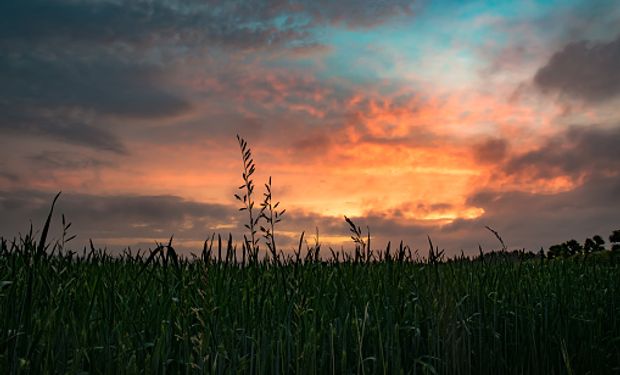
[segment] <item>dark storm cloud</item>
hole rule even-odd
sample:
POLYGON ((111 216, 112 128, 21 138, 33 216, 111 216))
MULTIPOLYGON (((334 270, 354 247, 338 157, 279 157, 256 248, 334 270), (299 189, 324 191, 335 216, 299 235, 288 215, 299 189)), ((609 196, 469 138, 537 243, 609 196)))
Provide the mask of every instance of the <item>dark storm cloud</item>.
POLYGON ((62 108, 69 109, 91 110, 97 113, 138 117, 155 117, 176 114, 188 108, 187 103, 161 87, 164 72, 153 66, 122 61, 118 59, 101 56, 92 59, 72 58, 65 60, 54 58, 45 58, 32 55, 0 56, 0 79, 3 83, 0 89, 0 100, 13 106, 20 110, 32 110, 24 107, 31 106, 36 110, 43 108, 56 109, 62 108))
POLYGON ((538 194, 514 191, 508 192, 480 191, 469 198, 468 203, 476 206, 490 208, 489 214, 504 212, 517 206, 526 207, 531 211, 555 215, 565 210, 569 213, 573 208, 580 209, 595 209, 610 205, 612 209, 616 209, 620 203, 620 176, 603 177, 598 176, 587 179, 580 187, 566 192, 543 194, 538 194), (523 202, 527 201, 528 205, 522 206, 523 202))
POLYGON ((609 43, 580 41, 570 43, 554 54, 544 67, 540 68, 534 78, 535 84, 545 92, 556 92, 589 102, 598 102, 607 100, 620 95, 620 36, 609 43))
POLYGON ((477 241, 488 243, 489 236, 483 229, 487 224, 499 231, 509 245, 526 247, 534 250, 573 238, 582 241, 587 237, 596 234, 607 235, 613 230, 620 228, 620 147, 620 127, 608 128, 593 126, 573 126, 545 140, 538 148, 524 153, 509 155, 499 169, 519 182, 529 178, 538 179, 550 179, 558 177, 568 177, 579 184, 572 190, 553 193, 538 193, 519 191, 506 191, 484 190, 474 193, 468 200, 467 205, 484 209, 483 215, 474 219, 459 219, 441 229, 446 238, 461 237, 470 247, 475 246, 477 241))
POLYGON ((608 177, 598 176, 587 179, 583 184, 574 190, 552 194, 538 194, 514 191, 503 192, 491 191, 481 191, 472 196, 467 203, 484 209, 485 213, 477 219, 460 219, 444 227, 442 231, 446 237, 461 236, 463 242, 467 242, 470 248, 476 246, 476 241, 488 241, 489 235, 482 230, 486 224, 499 231, 509 246, 524 247, 534 250, 573 238, 581 241, 595 234, 606 236, 613 230, 620 228, 618 212, 620 212, 620 175, 608 177))
MULTIPOLYGON (((221 44, 243 47, 274 43, 282 39, 290 38, 293 32, 289 30, 281 30, 268 23, 255 23, 262 20, 256 16, 270 17, 259 7, 229 3, 195 3, 171 2, 123 1, 118 2, 106 1, 19 1, 0 4, 0 36, 6 41, 24 40, 32 43, 52 39, 64 39, 74 42, 101 43, 105 44, 119 42, 140 45, 166 41, 196 44, 205 42, 212 46, 221 44)), ((274 21, 268 18, 264 21, 274 21)))
POLYGON ((33 108, 32 113, 28 113, 24 108, 22 113, 18 111, 13 107, 7 108, 4 106, 0 105, 0 110, 3 110, 4 117, 0 117, 0 132, 15 134, 29 137, 32 136, 41 136, 50 138, 72 144, 90 147, 90 148, 122 154, 126 153, 126 148, 118 137, 104 129, 85 123, 78 119, 74 119, 63 113, 46 112, 38 113, 37 109, 33 108))
POLYGON ((154 118, 178 114, 191 107, 188 102, 164 89, 163 74, 160 68, 144 64, 128 62, 107 55, 89 58, 68 55, 66 59, 44 57, 39 54, 0 54, 0 108, 2 112, 0 119, 0 130, 26 135, 46 136, 69 143, 83 145, 98 149, 121 153, 126 151, 122 141, 105 127, 105 123, 111 121, 108 117, 98 121, 96 115, 129 118, 154 118))
POLYGON ((521 154, 513 156, 506 161, 503 170, 506 174, 512 174, 537 178, 552 178, 560 176, 569 176, 575 178, 592 175, 613 173, 617 174, 620 170, 620 127, 606 129, 593 126, 587 127, 578 127, 574 126, 557 135, 549 138, 538 149, 521 154))
POLYGON ((63 38, 76 41, 101 42, 151 43, 163 39, 181 43, 195 43, 244 47, 255 47, 263 45, 275 45, 288 41, 303 41, 310 37, 307 28, 319 24, 331 23, 335 24, 342 23, 350 27, 369 27, 385 22, 391 17, 401 14, 412 14, 414 6, 411 1, 394 0, 382 1, 285 1, 236 1, 228 2, 210 1, 172 2, 122 1, 33 1, 3 2, 0 6, 0 38, 6 40, 27 40, 34 41, 57 38, 63 38))
POLYGON ((560 51, 568 44, 581 40, 598 39, 602 35, 613 36, 620 31, 620 14, 617 0, 597 0, 593 1, 567 2, 559 3, 547 12, 538 16, 530 17, 508 17, 494 23, 493 28, 508 37, 508 42, 493 44, 484 44, 479 51, 488 64, 481 72, 486 79, 488 75, 503 71, 520 70, 541 56, 545 56, 551 51, 560 51))
MULTIPOLYGON (((210 228, 218 224, 230 223, 232 215, 236 214, 236 209, 225 205, 202 203, 183 199, 177 196, 164 195, 160 196, 118 195, 103 196, 84 194, 62 193, 55 211, 58 217, 62 212, 73 225, 72 230, 79 235, 83 242, 89 237, 96 238, 134 237, 139 238, 158 238, 169 236, 174 233, 190 239, 203 239, 212 232, 210 228)), ((0 216, 0 227, 3 231, 2 236, 11 236, 25 230, 28 220, 32 220, 36 229, 47 215, 53 194, 39 191, 2 191, 0 195, 0 211, 12 214, 0 216)), ((59 219, 53 222, 58 229, 59 219)))

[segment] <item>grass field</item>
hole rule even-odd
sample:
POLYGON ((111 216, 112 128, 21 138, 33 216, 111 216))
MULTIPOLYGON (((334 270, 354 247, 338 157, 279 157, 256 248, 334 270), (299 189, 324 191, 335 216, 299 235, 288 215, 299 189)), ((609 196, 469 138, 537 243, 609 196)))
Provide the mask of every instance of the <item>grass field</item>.
POLYGON ((51 256, 28 235, 16 243, 2 241, 0 252, 0 368, 2 373, 211 373, 215 374, 244 373, 382 374, 403 373, 499 374, 504 373, 547 374, 611 373, 620 371, 620 259, 607 252, 602 256, 561 259, 518 259, 498 256, 488 259, 414 262, 403 252, 387 256, 383 251, 380 262, 357 256, 339 262, 316 259, 314 249, 276 263, 265 258, 232 263, 232 247, 212 241, 198 259, 179 259, 171 246, 163 246, 145 256, 129 255, 111 257, 96 249, 77 254, 62 250, 51 256))

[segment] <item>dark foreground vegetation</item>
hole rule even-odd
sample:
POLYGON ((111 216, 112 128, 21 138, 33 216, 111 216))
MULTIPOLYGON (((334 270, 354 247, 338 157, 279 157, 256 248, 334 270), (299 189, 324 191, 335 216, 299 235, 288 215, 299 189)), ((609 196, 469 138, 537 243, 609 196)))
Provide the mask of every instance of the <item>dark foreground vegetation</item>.
POLYGON ((306 245, 302 235, 297 250, 286 254, 276 246, 275 227, 285 213, 272 200, 270 179, 259 211, 254 210, 252 173, 256 170, 247 143, 239 138, 244 165, 242 195, 235 195, 248 215, 247 234, 239 247, 230 238, 210 237, 197 257, 179 257, 171 241, 148 251, 111 256, 92 244, 78 253, 67 249, 69 224, 63 219, 62 237, 51 245, 47 239, 54 204, 40 234, 29 233, 15 240, 0 239, 0 373, 5 374, 98 374, 146 373, 151 374, 304 374, 562 374, 606 374, 620 371, 620 231, 609 236, 613 251, 606 250, 600 235, 585 241, 584 246, 572 240, 536 254, 522 251, 508 252, 499 234, 489 227, 501 244, 503 251, 481 254, 473 260, 463 256, 449 259, 429 240, 429 253, 423 259, 404 245, 373 252, 370 236, 346 217, 356 249, 352 253, 322 252, 318 237, 313 245, 306 245), (264 241, 266 249, 261 251, 259 241, 264 241))
POLYGON ((58 248, 52 256, 28 236, 16 242, 1 241, 0 255, 0 373, 191 373, 264 373, 339 373, 418 373, 493 374, 506 373, 551 374, 611 373, 620 371, 620 259, 608 251, 603 256, 523 259, 497 256, 491 258, 413 261, 404 251, 377 255, 381 262, 360 256, 337 261, 317 259, 315 246, 285 260, 247 259, 245 264, 233 261, 233 246, 216 240, 208 242, 204 252, 195 259, 179 259, 171 245, 164 245, 142 256, 126 254, 113 257, 93 248, 80 255, 58 248))

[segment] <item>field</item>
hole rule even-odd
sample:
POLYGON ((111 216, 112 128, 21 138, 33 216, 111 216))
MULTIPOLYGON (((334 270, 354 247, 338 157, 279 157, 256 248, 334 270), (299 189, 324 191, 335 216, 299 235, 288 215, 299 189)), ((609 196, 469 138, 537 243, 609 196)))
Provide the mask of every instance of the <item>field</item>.
POLYGON ((551 374, 611 373, 620 371, 620 258, 609 252, 600 256, 547 259, 522 259, 498 256, 492 258, 413 261, 403 249, 377 255, 374 260, 364 254, 342 260, 321 260, 315 256, 318 249, 310 246, 303 254, 276 261, 266 258, 232 262, 234 248, 216 240, 209 242, 199 258, 179 260, 172 246, 164 245, 145 255, 109 256, 94 248, 79 254, 59 249, 52 255, 28 236, 14 243, 3 240, 0 251, 0 367, 3 373, 214 373, 296 373, 333 374, 414 373, 488 374, 508 373, 551 374))

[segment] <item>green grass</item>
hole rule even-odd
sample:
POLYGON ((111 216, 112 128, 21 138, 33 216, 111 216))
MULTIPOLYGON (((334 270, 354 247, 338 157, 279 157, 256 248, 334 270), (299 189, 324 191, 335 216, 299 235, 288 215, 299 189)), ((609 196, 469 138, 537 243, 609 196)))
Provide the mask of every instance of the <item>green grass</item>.
POLYGON ((0 251, 0 372, 5 373, 209 373, 295 373, 334 374, 415 373, 487 374, 611 373, 620 371, 620 264, 615 257, 518 261, 498 258, 491 261, 462 260, 443 263, 416 263, 408 260, 358 261, 283 261, 278 265, 266 260, 242 264, 231 262, 233 248, 206 249, 201 259, 178 259, 172 246, 162 246, 150 256, 109 256, 94 248, 84 254, 39 252, 31 236, 13 244, 3 240, 0 251), (223 250, 222 261, 217 261, 218 250, 223 250))

